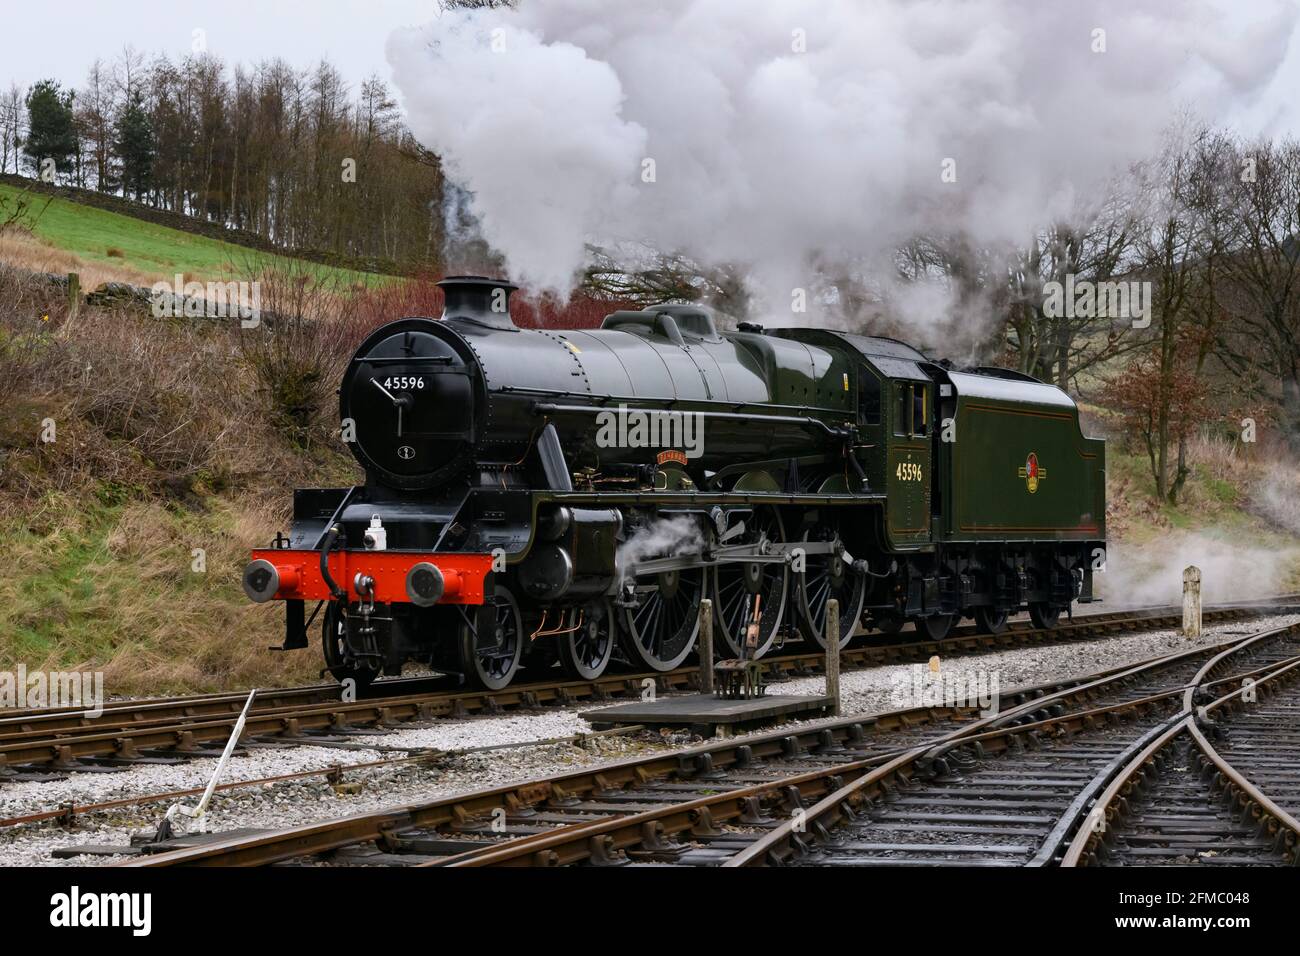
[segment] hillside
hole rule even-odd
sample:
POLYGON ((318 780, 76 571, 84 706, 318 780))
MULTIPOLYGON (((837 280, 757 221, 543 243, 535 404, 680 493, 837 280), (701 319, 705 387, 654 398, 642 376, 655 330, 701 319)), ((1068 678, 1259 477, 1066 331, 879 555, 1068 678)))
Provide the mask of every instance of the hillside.
POLYGON ((217 239, 196 230, 184 230, 42 192, 28 192, 0 182, 0 203, 11 207, 22 196, 29 205, 25 224, 31 229, 0 234, 0 261, 35 271, 60 273, 81 272, 83 288, 92 288, 105 281, 121 281, 145 286, 157 281, 173 282, 176 274, 183 274, 186 281, 230 280, 257 275, 272 261, 289 260, 304 274, 344 285, 369 285, 388 280, 385 276, 279 255, 267 251, 217 239))
POLYGON ((236 323, 159 320, 145 313, 87 306, 71 321, 63 297, 37 278, 0 264, 0 484, 0 548, 7 571, 0 580, 0 669, 22 662, 32 669, 102 668, 113 693, 191 689, 309 679, 320 665, 304 656, 268 655, 266 647, 280 640, 277 616, 249 606, 238 584, 249 547, 264 544, 284 522, 294 486, 354 482, 358 472, 332 429, 333 384, 356 339, 390 307, 356 299, 356 319, 282 324, 275 335, 242 331, 236 323))

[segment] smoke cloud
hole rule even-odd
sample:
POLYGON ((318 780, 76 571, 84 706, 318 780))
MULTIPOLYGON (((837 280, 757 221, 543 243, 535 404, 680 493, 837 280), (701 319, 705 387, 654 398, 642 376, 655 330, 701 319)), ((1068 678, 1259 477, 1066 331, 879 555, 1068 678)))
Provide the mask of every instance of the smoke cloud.
POLYGON ((398 31, 389 40, 388 56, 415 135, 444 158, 449 175, 468 190, 485 239, 504 255, 513 276, 535 286, 568 291, 585 260, 585 244, 645 243, 710 264, 731 263, 745 268, 759 305, 789 309, 792 288, 812 286, 811 264, 848 261, 886 277, 895 246, 920 232, 967 235, 976 243, 1024 242, 1034 227, 1071 209, 1132 160, 1150 153, 1178 103, 1213 114, 1262 90, 1282 59, 1297 15, 1294 6, 1277 0, 1258 5, 1247 36, 1236 36, 1220 8, 1206 0, 1100 0, 1084 5, 1022 0, 749 0, 663 0, 654 4, 611 4, 588 0, 521 1, 520 8, 447 12, 425 28, 398 31))

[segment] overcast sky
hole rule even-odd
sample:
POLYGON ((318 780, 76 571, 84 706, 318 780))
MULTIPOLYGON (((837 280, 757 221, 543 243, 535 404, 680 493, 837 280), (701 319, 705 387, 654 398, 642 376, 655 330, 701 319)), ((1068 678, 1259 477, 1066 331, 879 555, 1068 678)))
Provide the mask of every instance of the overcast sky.
POLYGON ((298 66, 310 66, 324 56, 336 65, 354 86, 373 71, 389 77, 383 49, 388 35, 397 28, 428 23, 438 15, 434 0, 132 0, 60 0, 56 3, 0 0, 6 38, 0 46, 0 82, 26 85, 49 76, 78 86, 84 81, 86 70, 97 56, 111 62, 128 43, 148 56, 162 52, 177 60, 190 53, 195 30, 205 30, 207 49, 227 61, 251 63, 279 56, 298 66), (14 43, 11 38, 57 36, 57 46, 35 42, 14 43))
MULTIPOLYGON (((56 3, 2 0, 5 39, 0 46, 0 83, 26 85, 49 76, 76 87, 83 83, 88 65, 98 56, 110 62, 129 43, 148 56, 163 51, 178 59, 190 52, 195 30, 204 30, 208 49, 231 64, 281 56, 297 66, 310 66, 325 55, 354 86, 373 71, 388 79, 391 73, 383 50, 393 29, 426 23, 438 16, 435 0, 122 0, 60 0, 56 3), (57 37, 57 45, 35 41, 41 37, 57 37)), ((1285 63, 1263 96, 1236 115, 1214 118, 1244 131, 1300 135, 1300 43, 1293 35, 1285 63)), ((1218 0, 1247 36, 1255 16, 1252 0, 1218 0)))

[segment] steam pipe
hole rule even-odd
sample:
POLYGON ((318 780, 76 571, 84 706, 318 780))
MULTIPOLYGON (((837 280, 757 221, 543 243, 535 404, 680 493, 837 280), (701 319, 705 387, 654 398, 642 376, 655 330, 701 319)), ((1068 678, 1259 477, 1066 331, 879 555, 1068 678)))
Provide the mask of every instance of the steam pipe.
POLYGON ((334 598, 341 601, 346 601, 347 595, 338 585, 331 575, 328 566, 328 556, 342 531, 341 525, 334 523, 328 530, 322 543, 320 554, 319 565, 322 578, 334 598))
MULTIPOLYGON (((841 440, 847 440, 852 437, 851 430, 844 428, 835 428, 816 418, 796 416, 762 415, 753 415, 736 413, 703 411, 690 411, 683 414, 699 415, 706 419, 760 423, 773 423, 791 425, 821 431, 831 438, 841 440)), ((533 405, 533 413, 540 415, 565 414, 597 414, 608 409, 600 406, 570 405, 538 402, 533 405)), ((652 407, 628 410, 652 412, 661 410, 652 407)))

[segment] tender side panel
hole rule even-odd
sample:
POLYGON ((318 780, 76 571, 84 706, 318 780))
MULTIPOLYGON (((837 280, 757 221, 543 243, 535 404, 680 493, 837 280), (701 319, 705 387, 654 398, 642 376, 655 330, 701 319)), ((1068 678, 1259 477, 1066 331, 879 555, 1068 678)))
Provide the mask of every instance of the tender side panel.
POLYGON ((1089 540, 1104 536, 1104 443, 1083 438, 1073 407, 1014 404, 981 397, 961 399, 958 406, 955 443, 951 446, 953 506, 949 516, 949 535, 956 540, 999 538, 1089 540))

